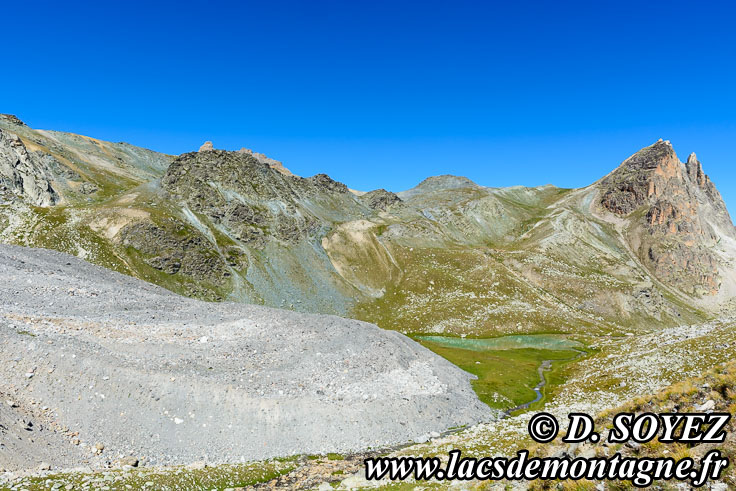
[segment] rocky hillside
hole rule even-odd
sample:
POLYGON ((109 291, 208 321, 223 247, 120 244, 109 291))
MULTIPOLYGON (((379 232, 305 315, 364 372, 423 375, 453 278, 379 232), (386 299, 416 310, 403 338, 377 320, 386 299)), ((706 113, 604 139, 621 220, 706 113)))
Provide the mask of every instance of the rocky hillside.
MULTIPOLYGON (((709 489, 724 491, 736 487, 736 472, 732 463, 736 453, 735 423, 732 419, 724 428, 727 437, 723 443, 679 443, 665 444, 656 438, 642 445, 632 440, 619 445, 606 442, 606 434, 613 426, 613 415, 625 413, 641 414, 702 413, 736 413, 736 362, 730 362, 716 367, 697 377, 688 378, 652 394, 639 397, 622 405, 599 414, 595 419, 595 428, 604 428, 599 443, 566 444, 561 441, 562 435, 550 444, 534 446, 531 451, 532 455, 539 457, 557 456, 580 457, 605 457, 620 453, 623 457, 646 458, 691 458, 698 462, 710 451, 717 449, 731 462, 719 480, 706 483, 709 489)), ((534 490, 553 489, 571 489, 575 486, 602 486, 606 483, 584 480, 580 483, 564 482, 534 482, 530 488, 534 490)), ((661 489, 683 489, 676 482, 668 483, 658 483, 661 489)), ((627 488, 628 483, 618 482, 614 483, 608 482, 609 486, 627 488)), ((683 428, 679 428, 674 435, 680 436, 683 428)))
POLYGON ((723 241, 732 247, 736 236, 728 211, 716 187, 704 172, 695 154, 691 154, 684 164, 678 159, 670 143, 661 140, 624 161, 621 166, 599 183, 602 189, 601 205, 606 211, 628 220, 626 227, 628 244, 642 262, 658 278, 669 285, 686 292, 702 295, 718 295, 725 281, 732 283, 730 276, 732 255, 723 257, 716 246, 723 241))
POLYGON ((31 129, 15 116, 0 114, 0 191, 5 192, 5 201, 13 201, 13 195, 34 206, 68 205, 93 203, 107 199, 110 195, 161 176, 171 162, 172 157, 124 143, 112 143, 67 133, 31 129))
POLYGON ((35 160, 28 152, 20 138, 16 134, 0 131, 0 190, 4 195, 4 200, 9 200, 17 196, 36 206, 50 206, 56 204, 59 198, 50 181, 52 172, 42 157, 35 160))
MULTIPOLYGON (((293 175, 281 162, 249 150, 222 151, 209 144, 178 157, 66 133, 31 129, 12 116, 0 116, 0 242, 55 249, 129 276, 114 275, 59 253, 4 248, 7 301, 0 303, 3 351, 0 423, 12 439, 34 431, 34 440, 64 452, 46 453, 19 439, 4 457, 6 468, 24 467, 41 459, 60 465, 88 460, 94 467, 113 454, 169 464, 236 454, 250 459, 300 452, 324 452, 324 434, 306 430, 290 442, 269 415, 299 423, 305 404, 317 416, 346 430, 329 436, 335 448, 348 450, 372 446, 366 433, 349 429, 359 420, 385 443, 415 439, 438 451, 444 444, 486 456, 525 445, 527 414, 518 414, 452 435, 435 436, 455 418, 470 423, 479 420, 483 407, 469 388, 469 376, 400 335, 376 330, 365 323, 265 309, 257 304, 306 312, 338 314, 408 334, 480 378, 471 382, 486 403, 498 408, 514 408, 544 380, 537 406, 561 416, 573 410, 597 413, 732 359, 736 329, 726 314, 736 311, 736 232, 720 195, 694 154, 683 164, 667 142, 659 141, 633 155, 596 183, 576 190, 550 186, 489 188, 457 176, 430 177, 412 189, 397 194, 381 189, 362 194, 322 174, 306 178, 293 175), (578 347, 570 353, 533 345, 490 352, 462 348, 483 337, 541 334, 523 338, 565 340, 578 347), (222 425, 244 417, 233 408, 243 408, 255 422, 252 430, 270 451, 249 446, 250 440, 222 425), (162 423, 184 439, 200 438, 212 452, 202 457, 160 433, 162 423), (116 432, 130 417, 141 421, 141 433, 116 432), (195 299, 237 302, 201 303, 134 280, 130 275, 195 299), (425 334, 455 341, 457 346, 428 343, 425 334), (448 416, 441 428, 431 427, 428 414, 448 416), (411 421, 395 416, 397 406, 411 421), (101 416, 109 426, 95 426, 101 416)), ((699 390, 696 399, 728 400, 699 390)))
POLYGON ((430 177, 413 189, 396 194, 381 189, 360 194, 322 174, 304 178, 293 175, 278 161, 246 149, 229 153, 205 144, 199 151, 172 157, 120 143, 108 143, 78 135, 30 129, 13 116, 0 117, 0 171, 4 204, 0 205, 0 241, 57 249, 192 297, 210 300, 232 300, 307 311, 347 315, 410 333, 486 334, 544 332, 629 332, 656 326, 697 322, 728 309, 736 287, 736 233, 721 198, 694 155, 681 164, 668 142, 659 142, 636 153, 605 178, 583 189, 569 190, 546 186, 535 188, 488 188, 456 176, 430 177))
POLYGON ((298 454, 344 453, 425 439, 430 435, 498 416, 478 400, 469 383, 472 376, 402 335, 360 321, 233 303, 207 303, 178 296, 159 287, 97 267, 71 256, 53 251, 0 245, 0 372, 0 470, 35 469, 43 463, 58 469, 86 465, 98 468, 111 461, 136 459, 153 465, 249 461, 298 454))
POLYGON ((161 187, 172 201, 199 215, 204 215, 209 222, 229 235, 232 239, 257 249, 263 249, 268 242, 291 244, 324 236, 330 225, 367 215, 367 211, 345 186, 322 174, 306 179, 282 173, 248 153, 211 150, 202 152, 185 154, 175 159, 169 167, 161 181, 161 187))

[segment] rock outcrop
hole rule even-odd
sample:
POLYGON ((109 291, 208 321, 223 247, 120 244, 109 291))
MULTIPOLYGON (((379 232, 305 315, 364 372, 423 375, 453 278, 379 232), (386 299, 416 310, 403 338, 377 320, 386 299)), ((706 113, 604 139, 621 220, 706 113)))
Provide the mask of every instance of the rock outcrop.
POLYGON ((205 141, 200 147, 198 151, 200 152, 211 151, 215 148, 213 148, 213 143, 210 141, 205 141))
POLYGON ((474 181, 462 176, 444 175, 429 177, 425 179, 415 187, 409 190, 398 193, 398 196, 403 200, 425 193, 444 190, 449 190, 465 188, 475 188, 480 187, 474 181))
POLYGON ((47 207, 56 204, 59 197, 52 186, 51 177, 51 171, 41 162, 34 159, 18 136, 9 132, 0 130, 0 192, 9 193, 23 199, 33 205, 47 207))
POLYGON ((253 150, 245 148, 241 148, 238 152, 244 154, 253 156, 257 160, 262 163, 266 164, 270 167, 285 175, 294 175, 291 171, 284 166, 282 162, 272 159, 261 153, 255 152, 253 150))
POLYGON ((4 121, 11 125, 25 127, 27 127, 27 125, 15 115, 7 114, 0 114, 0 120, 4 121))
POLYGON ((395 193, 387 191, 384 189, 379 189, 360 195, 359 199, 372 209, 376 210, 385 211, 393 205, 402 201, 395 193))
POLYGON ((721 195, 709 177, 703 172, 701 163, 697 159, 696 155, 693 151, 690 155, 685 165, 687 173, 691 183, 699 188, 708 200, 704 201, 714 208, 711 216, 723 229, 726 232, 733 231, 733 224, 731 218, 721 195))
POLYGON ((186 288, 187 295, 209 300, 223 300, 214 290, 223 283, 228 275, 224 259, 214 251, 212 245, 201 235, 182 234, 184 228, 182 222, 172 219, 164 219, 160 223, 134 222, 122 229, 120 233, 120 241, 123 246, 133 248, 141 255, 144 262, 155 269, 170 275, 179 274, 193 281, 186 288))
POLYGON ((720 194, 703 170, 695 154, 691 154, 686 163, 680 162, 669 141, 660 140, 653 145, 645 148, 623 162, 620 167, 601 181, 601 205, 607 211, 631 220, 630 241, 642 261, 664 282, 689 293, 718 294, 721 282, 719 260, 712 248, 723 235, 736 239, 736 232, 720 194))
POLYGON ((172 163, 161 182, 162 188, 194 212, 204 214, 217 225, 225 227, 234 238, 247 244, 262 247, 271 240, 293 243, 308 237, 316 237, 334 216, 361 216, 363 212, 355 197, 348 190, 346 186, 321 173, 307 179, 285 174, 272 168, 270 164, 258 160, 255 156, 245 152, 214 151, 184 154, 172 163))
MULTIPOLYGON (((261 153, 255 152, 253 150, 243 147, 237 152, 239 153, 253 157, 259 162, 267 165, 273 169, 285 175, 293 176, 293 174, 284 166, 282 162, 272 159, 261 153)), ((198 152, 206 152, 215 150, 212 141, 207 141, 199 148, 198 152)))

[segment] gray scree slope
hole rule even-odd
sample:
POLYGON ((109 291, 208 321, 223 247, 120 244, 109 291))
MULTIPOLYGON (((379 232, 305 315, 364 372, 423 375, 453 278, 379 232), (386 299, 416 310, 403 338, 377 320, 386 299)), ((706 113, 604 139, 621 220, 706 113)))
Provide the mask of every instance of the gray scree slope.
POLYGON ((94 266, 72 256, 48 250, 0 245, 0 421, 8 423, 0 431, 0 468, 29 468, 42 460, 58 467, 99 464, 125 456, 143 457, 151 464, 186 463, 204 459, 211 462, 232 462, 301 453, 346 452, 404 442, 455 426, 472 424, 495 416, 473 393, 468 374, 397 332, 385 331, 367 323, 324 315, 311 315, 234 303, 207 303, 181 297, 156 286, 94 266), (102 455, 93 455, 97 443, 105 445, 102 455))

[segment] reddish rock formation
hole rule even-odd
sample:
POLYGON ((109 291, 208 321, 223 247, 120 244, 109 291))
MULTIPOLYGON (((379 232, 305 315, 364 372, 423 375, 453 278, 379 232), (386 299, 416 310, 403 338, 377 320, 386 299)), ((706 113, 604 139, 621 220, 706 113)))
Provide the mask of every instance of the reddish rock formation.
POLYGON ((723 234, 736 238, 736 233, 725 205, 720 194, 703 170, 695 154, 691 154, 686 163, 680 162, 669 142, 660 140, 653 145, 643 149, 624 161, 619 168, 601 181, 601 206, 613 214, 628 218, 631 222, 627 232, 632 239, 630 244, 639 254, 642 260, 662 281, 686 292, 717 294, 720 284, 718 260, 712 248, 723 234))

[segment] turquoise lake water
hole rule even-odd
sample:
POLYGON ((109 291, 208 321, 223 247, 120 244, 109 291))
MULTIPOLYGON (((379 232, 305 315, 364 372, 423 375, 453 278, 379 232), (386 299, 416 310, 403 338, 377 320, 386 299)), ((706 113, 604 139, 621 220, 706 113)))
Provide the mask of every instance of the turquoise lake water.
POLYGON ((418 339, 438 344, 446 347, 466 349, 476 351, 486 351, 530 348, 552 350, 559 350, 578 349, 584 347, 581 343, 571 340, 559 335, 536 334, 532 335, 513 335, 491 338, 466 338, 447 336, 418 336, 418 339))

